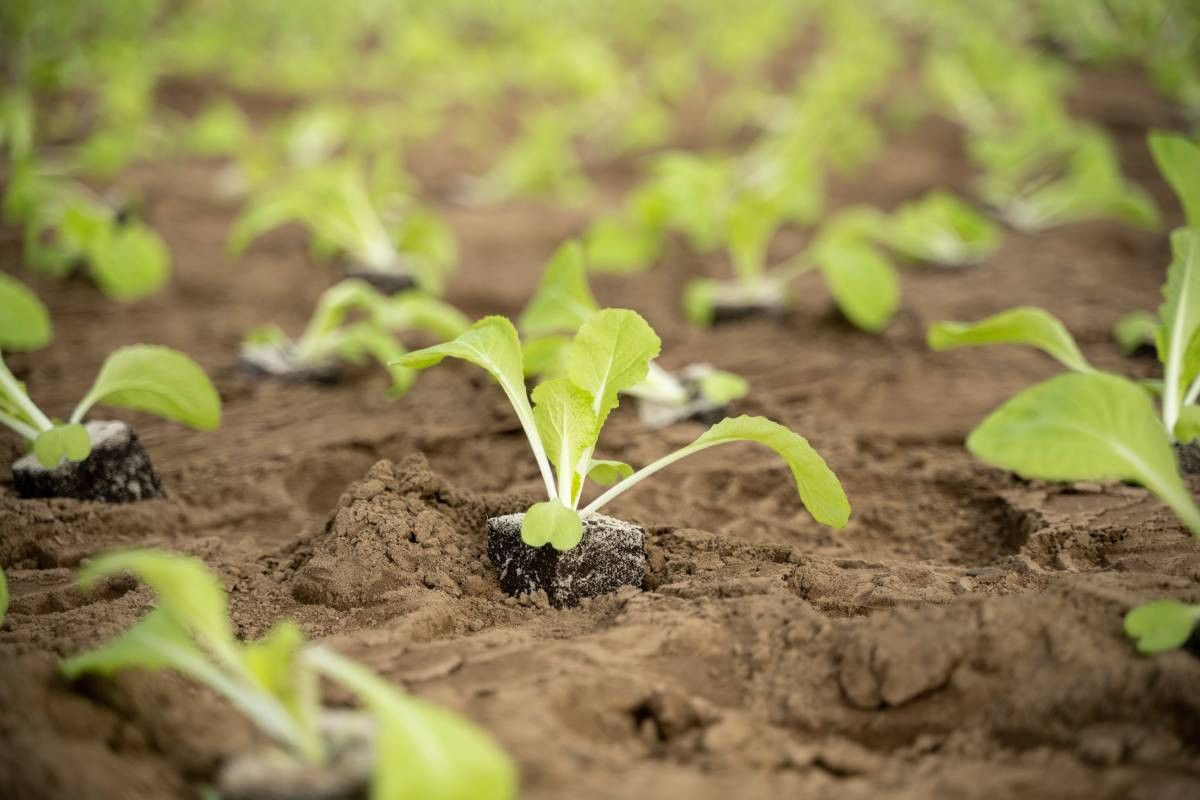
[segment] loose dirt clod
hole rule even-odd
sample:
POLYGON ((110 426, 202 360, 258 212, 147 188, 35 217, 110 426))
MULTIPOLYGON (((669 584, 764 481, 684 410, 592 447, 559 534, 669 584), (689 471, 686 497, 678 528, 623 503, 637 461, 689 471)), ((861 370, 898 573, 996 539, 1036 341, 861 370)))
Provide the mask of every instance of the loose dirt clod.
POLYGON ((646 565, 643 528, 598 513, 585 517, 583 537, 579 545, 568 551, 559 551, 548 545, 538 548, 529 547, 521 540, 521 524, 524 514, 511 514, 487 519, 488 557, 500 572, 500 584, 504 591, 515 596, 544 590, 555 607, 576 606, 582 599, 610 593, 623 586, 642 587, 646 565))
POLYGON ((82 462, 67 461, 52 469, 44 468, 33 454, 26 455, 13 464, 13 480, 17 492, 24 498, 66 497, 81 500, 121 503, 160 497, 164 495, 160 480, 135 432, 122 421, 92 421, 85 424, 92 446, 91 454, 82 462))

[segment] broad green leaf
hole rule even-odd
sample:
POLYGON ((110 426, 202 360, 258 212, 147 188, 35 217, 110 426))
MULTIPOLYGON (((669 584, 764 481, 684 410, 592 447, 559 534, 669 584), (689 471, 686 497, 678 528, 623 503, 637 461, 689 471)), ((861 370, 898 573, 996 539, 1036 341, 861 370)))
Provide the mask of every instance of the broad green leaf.
POLYGON ((1163 333, 1159 355, 1164 364, 1163 419, 1171 431, 1177 419, 1183 395, 1186 390, 1187 354, 1189 346, 1200 329, 1200 229, 1175 231, 1171 237, 1173 257, 1163 289, 1164 301, 1159 310, 1159 316, 1162 321, 1163 333))
POLYGON ((420 370, 435 365, 448 356, 465 360, 486 370, 500 385, 511 403, 534 452, 549 495, 553 498, 556 494, 552 471, 537 429, 525 388, 522 347, 516 330, 508 319, 498 316, 489 316, 480 320, 454 340, 409 353, 394 362, 407 368, 420 370))
POLYGON ((9 604, 9 594, 7 580, 4 571, 0 568, 0 624, 2 624, 7 612, 9 604))
POLYGON ((532 392, 533 412, 539 435, 550 459, 558 471, 558 491, 560 497, 574 500, 572 483, 581 459, 595 444, 600 428, 590 395, 566 378, 558 378, 541 383, 532 392))
POLYGON ((52 338, 52 327, 47 309, 34 292, 20 282, 0 272, 0 350, 25 352, 38 349, 48 344, 52 338))
POLYGON ((1188 640, 1200 619, 1200 607, 1169 600, 1161 600, 1148 603, 1133 609, 1125 615, 1124 628, 1127 636, 1135 641, 1139 651, 1145 654, 1152 654, 1182 647, 1188 640))
POLYGON ((723 405, 743 397, 749 392, 749 386, 746 380, 740 376, 726 371, 715 370, 703 375, 699 382, 701 394, 710 402, 723 405))
POLYGON ((623 309, 606 309, 596 313, 583 324, 569 346, 567 357, 567 375, 575 385, 591 395, 598 427, 602 427, 608 415, 618 404, 618 393, 644 380, 649 368, 649 362, 659 354, 662 343, 647 322, 635 312, 623 309))
POLYGON ((84 426, 79 424, 68 424, 66 425, 57 425, 49 430, 41 432, 33 443, 33 451, 41 465, 48 469, 53 469, 66 460, 77 462, 85 460, 90 454, 92 448, 90 438, 84 426))
POLYGON ((375 770, 369 796, 371 800, 514 800, 517 792, 517 771, 512 761, 487 733, 461 716, 405 695, 368 669, 325 648, 315 647, 308 652, 307 659, 322 673, 356 694, 374 716, 377 724, 375 770))
POLYGON ((1024 391, 996 410, 968 436, 967 448, 980 459, 1028 478, 1065 481, 1088 480, 1123 480, 1139 483, 1158 495, 1196 535, 1200 536, 1200 511, 1179 474, 1174 452, 1146 390, 1134 382, 1113 375, 1097 372, 1064 374, 1024 391))
POLYGON ((108 296, 119 301, 130 301, 142 298, 156 291, 165 284, 169 276, 170 257, 166 246, 158 234, 145 225, 136 222, 123 225, 114 225, 103 235, 96 237, 88 247, 88 258, 92 274, 100 288, 108 296))
POLYGON ((329 335, 341 325, 352 311, 361 310, 371 317, 378 317, 382 312, 383 307, 388 304, 388 299, 365 281, 351 278, 343 280, 331 287, 322 294, 300 340, 300 349, 305 349, 307 345, 329 335))
POLYGON ((1189 141, 1184 135, 1159 132, 1149 134, 1149 147, 1159 170, 1179 197, 1185 213, 1186 224, 1191 227, 1200 227, 1200 144, 1189 141))
POLYGON ((262 639, 241 646, 241 659, 247 670, 257 683, 275 696, 283 698, 295 691, 294 680, 297 670, 296 660, 306 640, 304 634, 295 622, 283 621, 272 627, 262 639))
POLYGON ((852 323, 863 330, 874 333, 883 330, 891 320, 899 305, 899 281, 894 267, 874 248, 865 244, 840 244, 815 248, 813 258, 820 266, 837 305, 852 323))
POLYGON ((997 314, 975 323, 937 322, 930 326, 927 337, 929 346, 938 351, 961 347, 991 344, 1015 344, 1031 346, 1043 351, 1070 369, 1083 373, 1095 371, 1081 353, 1074 339, 1061 322, 1048 312, 1036 307, 1018 307, 997 314))
POLYGON ((1179 413, 1179 421, 1175 423, 1175 440, 1183 445, 1200 438, 1200 406, 1184 406, 1179 413))
POLYGON ((578 242, 570 241, 560 247, 548 264, 535 294, 519 318, 518 327, 524 336, 541 337, 557 334, 574 334, 599 308, 588 285, 583 249, 578 242))
POLYGON ((634 470, 630 465, 621 461, 598 459, 593 458, 590 463, 588 471, 588 478, 601 485, 611 485, 634 474, 634 470))
POLYGON ((1113 334, 1115 339, 1122 350, 1126 355, 1131 354, 1143 345, 1155 346, 1160 326, 1158 318, 1154 315, 1145 311, 1135 311, 1121 318, 1114 327, 1113 334))
POLYGON ((565 551, 576 546, 582 538, 583 524, 579 513, 555 500, 535 504, 527 510, 522 520, 521 533, 523 542, 532 547, 541 547, 549 542, 556 550, 565 551))
POLYGON ((225 589, 203 562, 196 558, 143 549, 120 551, 104 554, 86 562, 80 573, 80 584, 85 589, 91 588, 102 578, 125 572, 131 573, 150 587, 157 595, 156 608, 183 629, 198 637, 211 652, 229 662, 237 660, 237 645, 229 622, 225 589))
POLYGON ((767 446, 784 459, 792 473, 800 498, 812 516, 819 522, 837 528, 843 527, 849 518, 850 504, 840 483, 821 457, 802 436, 777 423, 763 417, 741 416, 723 420, 712 427, 689 445, 648 465, 604 493, 585 508, 584 513, 592 513, 620 494, 661 469, 687 456, 716 445, 742 441, 755 442, 767 446))
POLYGON ((221 408, 219 395, 201 367, 186 355, 166 347, 147 345, 132 345, 115 350, 106 360, 92 388, 73 413, 72 422, 79 422, 91 407, 98 403, 148 412, 202 430, 213 430, 219 425, 221 408))

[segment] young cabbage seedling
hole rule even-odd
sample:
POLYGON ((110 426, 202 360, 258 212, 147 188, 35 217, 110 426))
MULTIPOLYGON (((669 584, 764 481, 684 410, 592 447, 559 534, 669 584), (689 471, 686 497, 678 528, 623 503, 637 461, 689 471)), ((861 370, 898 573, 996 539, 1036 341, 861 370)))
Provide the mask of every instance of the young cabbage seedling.
MULTIPOLYGON (((119 348, 106 359, 94 384, 66 421, 53 421, 31 399, 0 356, 0 423, 28 441, 32 452, 13 464, 14 483, 19 494, 26 497, 65 497, 123 503, 162 495, 161 483, 135 433, 126 423, 107 421, 82 422, 94 404, 143 410, 205 431, 218 427, 221 401, 204 371, 187 356, 162 346, 136 345, 119 348)), ((9 278, 0 279, 0 302, 6 313, 0 323, 0 349, 27 350, 43 346, 51 337, 46 310, 32 293, 9 278)))
POLYGON ((369 357, 387 367, 391 375, 393 396, 400 396, 410 388, 415 376, 411 370, 392 363, 406 352, 397 335, 412 330, 422 330, 441 340, 453 339, 469 327, 470 321, 452 306, 415 290, 385 297, 363 280, 347 279, 324 292, 311 319, 299 339, 293 340, 276 326, 261 327, 249 333, 242 343, 241 361, 249 370, 262 374, 315 382, 336 382, 340 377, 339 361, 358 363, 369 357))
POLYGON ((1072 371, 1028 389, 1007 402, 970 434, 966 445, 979 458, 1027 477, 1054 480, 1120 479, 1139 483, 1161 497, 1196 536, 1200 536, 1200 511, 1179 474, 1180 463, 1189 472, 1198 461, 1188 448, 1177 448, 1200 438, 1200 408, 1194 404, 1200 392, 1200 358, 1193 344, 1200 329, 1200 229, 1186 229, 1172 235, 1174 256, 1163 291, 1157 336, 1159 357, 1165 367, 1159 416, 1145 387, 1122 377, 1098 371, 1088 363, 1064 325, 1046 311, 1028 307, 1012 309, 972 324, 947 322, 935 323, 929 330, 929 345, 936 350, 996 343, 1022 344, 1043 350, 1072 371))
POLYGON ((819 232, 809 249, 768 270, 765 265, 767 246, 779 219, 770 209, 746 199, 731 213, 728 246, 737 276, 732 282, 703 279, 691 282, 685 290, 684 311, 693 322, 704 325, 760 313, 780 315, 790 306, 787 284, 804 273, 819 269, 838 308, 856 327, 874 334, 886 327, 899 305, 899 281, 895 268, 872 241, 888 226, 886 216, 868 207, 850 208, 833 217, 819 232))
POLYGON ((881 238, 905 256, 944 267, 961 267, 980 263, 993 254, 999 245, 999 231, 997 225, 964 201, 949 193, 935 190, 917 200, 900 206, 890 217, 881 238))
POLYGON ((1200 606, 1169 600, 1160 600, 1144 604, 1131 610, 1124 618, 1124 628, 1127 635, 1136 642, 1137 649, 1144 654, 1154 654, 1187 646, 1194 649, 1197 643, 1194 638, 1197 626, 1200 622, 1200 606))
MULTIPOLYGON (((568 242, 559 248, 548 264, 538 288, 518 320, 518 328, 524 339, 525 372, 545 380, 566 375, 566 357, 572 335, 600 309, 588 285, 584 251, 578 242, 568 242)), ((650 428, 661 428, 690 418, 711 423, 724 417, 729 403, 745 396, 749 388, 743 378, 705 364, 692 364, 675 373, 667 371, 652 359, 645 379, 622 392, 637 399, 639 415, 650 428)))
POLYGON ((803 437, 761 416, 729 418, 715 425, 689 445, 636 471, 625 463, 597 459, 595 450, 602 426, 619 402, 620 393, 646 380, 651 360, 659 354, 660 341, 648 324, 634 311, 606 308, 587 317, 567 346, 564 376, 540 383, 529 398, 525 392, 523 351, 516 329, 508 319, 497 316, 483 318, 456 340, 411 353, 399 360, 405 366, 421 370, 452 356, 484 368, 503 388, 529 441, 549 498, 520 514, 489 521, 489 555, 501 571, 501 585, 511 593, 544 589, 555 604, 563 605, 628 584, 641 585, 645 564, 641 529, 597 514, 605 505, 655 473, 686 456, 726 442, 751 441, 764 444, 783 457, 792 472, 801 499, 815 520, 838 528, 846 523, 850 507, 838 479, 803 437), (582 498, 587 478, 614 485, 584 505, 582 498))
POLYGON ((362 165, 350 159, 319 165, 297 173, 288 180, 259 192, 235 224, 229 246, 239 254, 257 237, 288 222, 301 222, 312 233, 314 249, 321 255, 343 254, 350 259, 349 277, 360 277, 382 291, 394 293, 419 286, 432 294, 440 293, 445 275, 453 267, 457 254, 452 231, 431 213, 408 203, 394 220, 389 220, 369 188, 362 165))
POLYGON ((577 205, 587 198, 590 188, 575 150, 573 141, 577 122, 571 115, 565 116, 557 110, 543 110, 528 118, 520 135, 488 173, 468 184, 466 199, 475 204, 495 204, 517 199, 541 198, 554 200, 565 205, 577 205))
POLYGON ((23 225, 23 255, 26 265, 37 272, 64 278, 83 268, 106 296, 121 301, 133 301, 154 293, 169 279, 170 255, 164 242, 152 228, 109 203, 82 184, 53 174, 32 160, 13 164, 5 201, 5 218, 23 225))
POLYGON ((367 669, 324 646, 308 643, 301 629, 290 620, 278 623, 256 642, 238 642, 229 619, 226 594, 218 579, 197 559, 151 550, 134 550, 105 554, 86 563, 80 573, 81 587, 89 590, 106 578, 129 572, 150 586, 157 596, 157 604, 134 624, 103 645, 62 661, 61 672, 71 681, 87 674, 106 676, 131 668, 174 670, 209 687, 248 717, 276 746, 265 752, 236 754, 223 766, 217 782, 220 795, 227 798, 298 796, 327 799, 365 795, 382 800, 409 798, 427 800, 507 800, 515 795, 516 772, 509 758, 486 733, 460 716, 404 694, 367 669), (319 680, 323 676, 358 695, 363 711, 336 711, 322 706, 319 680))

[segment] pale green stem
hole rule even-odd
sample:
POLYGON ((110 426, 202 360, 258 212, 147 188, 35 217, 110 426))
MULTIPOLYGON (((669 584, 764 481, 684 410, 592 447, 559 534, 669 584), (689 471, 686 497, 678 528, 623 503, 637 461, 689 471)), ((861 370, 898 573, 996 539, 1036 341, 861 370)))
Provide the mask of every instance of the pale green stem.
POLYGON ((0 357, 0 392, 6 396, 24 412, 37 429, 38 433, 51 430, 54 426, 53 422, 30 400, 16 379, 0 357))
POLYGON ((3 412, 0 412, 0 423, 8 427, 29 441, 35 440, 40 435, 38 431, 24 422, 3 412))
POLYGON ((691 444, 675 452, 663 457, 639 470, 627 478, 611 487, 595 499, 582 510, 581 514, 586 515, 594 513, 621 494, 662 469, 687 456, 705 449, 728 442, 725 440, 691 444))

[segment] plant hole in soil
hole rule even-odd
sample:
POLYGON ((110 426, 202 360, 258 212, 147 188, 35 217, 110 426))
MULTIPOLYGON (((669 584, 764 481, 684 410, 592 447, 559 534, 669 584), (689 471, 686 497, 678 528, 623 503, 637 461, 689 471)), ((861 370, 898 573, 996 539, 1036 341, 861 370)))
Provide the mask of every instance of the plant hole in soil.
POLYGON ((544 591, 554 607, 571 607, 579 604, 583 599, 613 592, 624 585, 642 588, 646 571, 645 534, 640 526, 600 514, 592 514, 584 519, 584 530, 581 542, 571 550, 559 551, 548 545, 538 548, 529 547, 521 540, 521 525, 525 514, 511 514, 487 519, 487 550, 489 558, 498 571, 501 588, 512 596, 544 591))
POLYGON ((125 423, 117 421, 92 421, 85 424, 92 447, 91 454, 81 462, 66 461, 54 468, 45 468, 33 454, 25 455, 12 465, 14 486, 22 498, 47 498, 60 497, 114 503, 122 503, 161 497, 164 493, 159 477, 133 429, 125 423))

